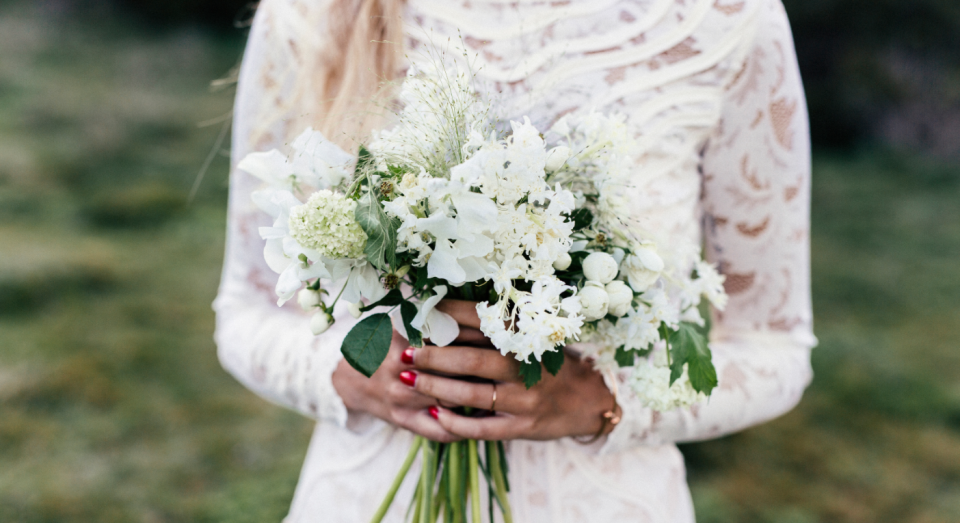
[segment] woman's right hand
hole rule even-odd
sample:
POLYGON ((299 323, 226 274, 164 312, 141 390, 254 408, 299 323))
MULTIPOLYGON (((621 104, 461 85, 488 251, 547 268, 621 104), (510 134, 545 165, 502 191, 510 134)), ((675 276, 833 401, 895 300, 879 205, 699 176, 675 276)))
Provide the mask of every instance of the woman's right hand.
POLYGON ((404 352, 410 347, 408 341, 394 330, 389 352, 377 371, 369 379, 353 368, 343 359, 332 375, 333 385, 348 409, 367 413, 432 440, 446 443, 462 439, 444 430, 436 420, 428 412, 429 407, 437 405, 437 399, 418 393, 409 385, 401 381, 401 374, 412 369, 412 361, 405 363, 403 359, 404 352))

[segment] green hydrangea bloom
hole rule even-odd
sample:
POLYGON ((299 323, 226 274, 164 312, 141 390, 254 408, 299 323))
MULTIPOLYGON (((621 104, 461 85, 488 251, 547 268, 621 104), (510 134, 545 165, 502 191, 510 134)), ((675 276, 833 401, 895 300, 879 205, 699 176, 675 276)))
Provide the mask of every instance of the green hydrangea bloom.
POLYGON ((289 226, 291 236, 303 247, 316 250, 326 257, 334 259, 343 258, 362 258, 367 237, 355 218, 356 201, 351 200, 340 194, 327 190, 322 190, 314 193, 305 204, 290 209, 289 226))

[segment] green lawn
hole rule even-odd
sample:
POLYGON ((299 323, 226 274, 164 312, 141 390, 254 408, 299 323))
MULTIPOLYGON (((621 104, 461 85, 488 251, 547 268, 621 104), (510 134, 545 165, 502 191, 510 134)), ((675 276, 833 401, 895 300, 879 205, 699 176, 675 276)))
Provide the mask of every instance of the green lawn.
MULTIPOLYGON (((259 400, 220 369, 212 340, 214 299, 222 257, 227 161, 218 153, 194 201, 186 202, 196 175, 216 140, 220 126, 197 127, 230 111, 231 92, 209 93, 208 81, 226 74, 240 55, 242 39, 210 36, 188 29, 151 34, 107 20, 59 19, 54 15, 0 6, 0 522, 279 522, 289 502, 310 432, 309 421, 259 400)), ((960 341, 960 169, 903 155, 872 153, 852 157, 818 156, 815 168, 813 245, 816 330, 821 342, 814 356, 816 379, 800 407, 782 419, 735 436, 685 447, 700 522, 960 522, 960 341)))

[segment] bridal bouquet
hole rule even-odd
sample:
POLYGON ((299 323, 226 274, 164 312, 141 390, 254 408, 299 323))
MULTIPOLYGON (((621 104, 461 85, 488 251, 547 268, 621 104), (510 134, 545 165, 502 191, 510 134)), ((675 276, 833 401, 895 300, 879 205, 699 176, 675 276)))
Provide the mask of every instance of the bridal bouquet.
MULTIPOLYGON (((346 361, 367 376, 374 374, 388 352, 394 327, 414 346, 450 344, 459 334, 458 323, 435 307, 444 297, 476 301, 482 331, 502 354, 519 359, 521 378, 528 388, 539 382, 544 368, 555 376, 564 362, 564 345, 578 341, 601 373, 626 372, 633 392, 648 406, 659 411, 690 405, 707 397, 718 382, 697 310, 703 296, 720 309, 724 304, 723 278, 701 258, 697 245, 659 245, 633 221, 626 197, 635 163, 634 141, 622 117, 594 112, 576 119, 563 117, 543 134, 526 118, 506 124, 472 87, 472 75, 433 64, 413 64, 400 92, 397 125, 374 135, 354 156, 343 151, 318 132, 308 129, 293 142, 291 157, 274 150, 247 156, 238 166, 268 183, 252 196, 256 204, 275 219, 272 227, 261 228, 267 264, 280 275, 276 288, 280 305, 296 296, 301 306, 314 312, 310 324, 315 335, 324 332, 334 321, 331 311, 341 299, 358 319, 341 346, 346 361)), ((419 451, 423 468, 412 508, 415 521, 466 521, 468 498, 473 521, 480 521, 480 471, 486 478, 492 507, 494 500, 510 522, 506 463, 501 442, 486 442, 482 457, 476 441, 439 444, 418 439, 374 521, 381 519, 419 451)))

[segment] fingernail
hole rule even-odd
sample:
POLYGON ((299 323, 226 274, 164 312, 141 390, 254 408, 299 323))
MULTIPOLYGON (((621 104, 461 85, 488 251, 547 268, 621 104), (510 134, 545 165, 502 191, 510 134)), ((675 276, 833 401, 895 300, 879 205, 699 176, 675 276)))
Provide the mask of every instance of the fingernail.
POLYGON ((411 371, 402 371, 399 375, 399 379, 405 384, 411 387, 415 385, 417 374, 411 371))
POLYGON ((438 415, 439 411, 438 407, 434 406, 432 406, 428 408, 428 412, 432 418, 433 417, 436 420, 438 420, 438 415))
POLYGON ((413 365, 414 361, 413 359, 414 355, 414 348, 410 347, 403 351, 401 355, 401 360, 403 364, 409 365, 413 365))

